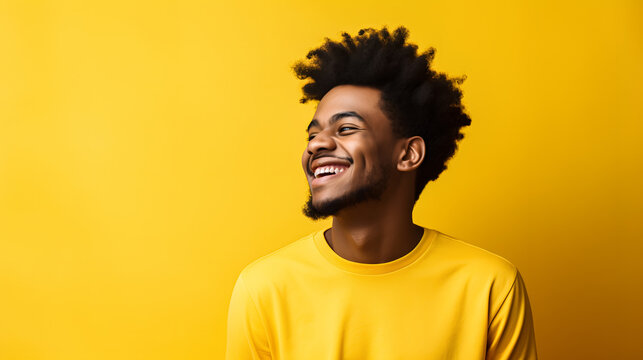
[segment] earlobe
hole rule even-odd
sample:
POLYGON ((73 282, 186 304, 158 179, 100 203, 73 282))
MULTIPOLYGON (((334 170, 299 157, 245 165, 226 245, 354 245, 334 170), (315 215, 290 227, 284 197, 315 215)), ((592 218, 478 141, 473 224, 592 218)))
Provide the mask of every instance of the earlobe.
POLYGON ((404 148, 400 155, 397 167, 399 171, 412 171, 418 168, 421 164, 424 158, 426 149, 425 147, 425 143, 422 137, 418 136, 414 136, 405 140, 403 144, 404 148))

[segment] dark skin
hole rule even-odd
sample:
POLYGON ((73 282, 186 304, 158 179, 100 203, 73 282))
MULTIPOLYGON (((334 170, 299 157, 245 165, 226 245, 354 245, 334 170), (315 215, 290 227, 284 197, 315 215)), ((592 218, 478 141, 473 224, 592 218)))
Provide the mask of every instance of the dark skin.
POLYGON ((319 102, 313 120, 308 128, 309 142, 302 156, 302 165, 310 187, 314 205, 321 204, 363 186, 384 167, 389 175, 386 186, 379 199, 371 199, 342 209, 332 216, 332 227, 324 234, 329 245, 338 255, 350 261, 373 264, 392 261, 410 252, 419 242, 423 234, 423 228, 413 223, 412 216, 416 172, 425 157, 425 143, 421 137, 400 138, 393 133, 391 122, 380 106, 381 92, 374 88, 350 85, 340 85, 330 90, 319 102), (340 167, 343 171, 338 175, 316 178, 312 171, 326 166, 340 167))

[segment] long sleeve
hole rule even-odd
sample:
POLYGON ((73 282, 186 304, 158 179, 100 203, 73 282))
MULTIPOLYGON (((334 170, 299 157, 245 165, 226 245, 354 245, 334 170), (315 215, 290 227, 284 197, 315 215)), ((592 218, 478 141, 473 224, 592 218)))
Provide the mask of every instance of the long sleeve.
POLYGON ((250 294, 243 279, 243 272, 237 280, 232 293, 228 313, 226 355, 226 360, 243 360, 252 359, 267 360, 271 359, 269 344, 265 326, 263 322, 257 307, 250 294))
POLYGON ((493 360, 537 360, 535 337, 531 309, 525 285, 520 273, 516 271, 516 276, 512 286, 494 317, 489 325, 487 341, 487 354, 486 359, 493 360))

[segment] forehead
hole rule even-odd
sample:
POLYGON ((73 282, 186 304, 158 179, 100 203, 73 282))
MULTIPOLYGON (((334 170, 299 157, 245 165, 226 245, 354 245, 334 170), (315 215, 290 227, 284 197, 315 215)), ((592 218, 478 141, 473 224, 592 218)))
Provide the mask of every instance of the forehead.
POLYGON ((390 124, 388 119, 380 107, 381 93, 378 89, 368 87, 351 85, 340 85, 330 90, 320 101, 317 107, 314 117, 322 126, 328 122, 334 114, 342 112, 348 112, 352 111, 362 116, 369 126, 376 128, 383 131, 390 130, 390 124))

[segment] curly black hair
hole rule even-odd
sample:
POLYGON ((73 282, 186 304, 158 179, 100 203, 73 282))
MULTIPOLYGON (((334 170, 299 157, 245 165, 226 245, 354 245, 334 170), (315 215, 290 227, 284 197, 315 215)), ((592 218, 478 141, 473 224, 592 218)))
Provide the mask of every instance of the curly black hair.
POLYGON ((344 31, 341 41, 332 41, 327 37, 321 47, 312 50, 306 55, 307 60, 298 61, 293 67, 296 76, 301 80, 311 79, 303 87, 303 96, 299 102, 305 103, 311 100, 320 101, 328 91, 339 85, 355 85, 372 87, 381 90, 381 105, 384 112, 391 120, 394 133, 399 137, 421 136, 424 140, 427 148, 424 160, 418 169, 415 193, 415 202, 429 181, 436 180, 447 167, 446 163, 454 154, 457 149, 457 142, 465 136, 459 131, 462 127, 470 125, 471 121, 461 102, 462 92, 458 87, 466 77, 450 78, 445 74, 436 72, 429 68, 436 52, 432 47, 418 55, 418 45, 407 43, 408 31, 405 27, 399 27, 391 34, 385 26, 380 30, 369 28, 361 29, 355 38, 344 31))

